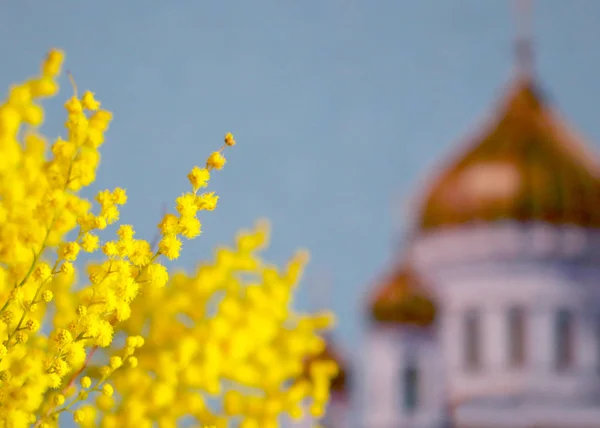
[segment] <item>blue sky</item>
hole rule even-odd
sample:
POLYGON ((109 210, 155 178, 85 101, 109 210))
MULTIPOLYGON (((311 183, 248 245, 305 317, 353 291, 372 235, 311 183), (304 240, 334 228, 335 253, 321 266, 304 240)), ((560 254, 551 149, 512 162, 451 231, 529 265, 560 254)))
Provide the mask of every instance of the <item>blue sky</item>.
MULTIPOLYGON (((364 294, 378 275, 391 263, 414 198, 422 182, 487 112, 511 73, 513 25, 510 1, 307 0, 201 1, 24 1, 0 3, 1 87, 35 73, 46 51, 53 46, 67 50, 67 64, 82 89, 93 89, 106 108, 115 111, 115 120, 108 134, 96 188, 127 187, 130 197, 121 219, 134 223, 140 235, 151 239, 163 205, 187 189, 186 172, 220 144, 225 131, 233 132, 239 144, 228 153, 228 168, 215 176, 213 189, 222 196, 218 210, 204 216, 204 235, 186 245, 179 265, 188 269, 209 256, 215 244, 231 242, 235 231, 266 215, 273 222, 273 243, 266 256, 282 264, 296 247, 306 247, 313 253, 308 275, 318 279, 323 272, 332 281, 332 305, 341 318, 339 332, 347 349, 359 345, 364 294)), ((560 110, 591 142, 600 142, 597 101, 600 93, 599 2, 547 0, 536 5, 535 24, 538 69, 543 85, 560 110)), ((46 130, 51 137, 63 132, 60 106, 70 93, 67 84, 61 96, 47 104, 50 109, 46 130)), ((299 294, 299 305, 307 306, 306 291, 299 294)))

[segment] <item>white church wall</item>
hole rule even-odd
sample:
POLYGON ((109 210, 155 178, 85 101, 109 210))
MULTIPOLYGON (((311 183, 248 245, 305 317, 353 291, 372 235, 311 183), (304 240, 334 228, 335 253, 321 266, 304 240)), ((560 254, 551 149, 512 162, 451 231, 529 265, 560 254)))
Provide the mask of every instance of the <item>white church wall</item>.
MULTIPOLYGON (((574 228, 557 229, 544 225, 525 226, 505 224, 491 227, 479 226, 474 228, 437 234, 418 242, 412 255, 416 268, 433 287, 440 309, 440 336, 444 366, 447 371, 449 396, 458 401, 489 395, 520 394, 534 401, 582 403, 591 403, 598 395, 600 359, 600 313, 600 269, 594 266, 594 260, 599 261, 600 235, 596 232, 590 233, 574 228), (518 369, 508 364, 508 312, 514 305, 525 309, 526 363, 518 369), (562 309, 570 310, 573 315, 573 364, 565 370, 558 370, 554 358, 556 348, 555 327, 557 312, 562 309), (465 369, 465 314, 472 309, 478 309, 482 366, 478 372, 465 369)), ((528 413, 542 412, 538 406, 533 409, 519 411, 523 417, 528 413)))
POLYGON ((368 345, 363 353, 365 371, 364 375, 365 388, 363 414, 365 427, 373 427, 408 426, 416 428, 433 428, 439 426, 445 397, 445 378, 442 373, 443 367, 440 360, 440 349, 433 330, 412 328, 391 325, 373 324, 368 333, 368 345), (416 369, 416 397, 415 408, 407 409, 404 394, 405 380, 403 376, 408 367, 416 369))
POLYGON ((366 345, 362 353, 363 366, 365 370, 363 379, 364 387, 360 399, 363 403, 363 409, 366 426, 384 426, 393 422, 396 418, 397 402, 394 381, 394 375, 399 369, 400 352, 396 344, 396 335, 389 329, 370 329, 366 338, 366 345))

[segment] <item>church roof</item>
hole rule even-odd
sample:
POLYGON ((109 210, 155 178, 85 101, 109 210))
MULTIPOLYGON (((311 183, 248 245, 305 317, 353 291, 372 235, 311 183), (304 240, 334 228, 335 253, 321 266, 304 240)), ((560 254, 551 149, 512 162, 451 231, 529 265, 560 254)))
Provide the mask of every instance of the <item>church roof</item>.
POLYGON ((594 157, 583 143, 550 108, 534 79, 528 75, 518 75, 505 95, 494 118, 479 136, 469 143, 467 151, 441 171, 426 193, 418 220, 417 229, 423 231, 466 224, 477 221, 490 222, 502 220, 514 220, 522 222, 540 221, 553 224, 572 225, 594 228, 600 227, 600 190, 599 169, 594 157))
POLYGON ((421 280, 408 265, 403 264, 384 277, 383 281, 376 285, 376 291, 371 302, 371 316, 374 321, 385 323, 412 325, 425 327, 431 325, 435 318, 436 311, 434 303, 421 280))

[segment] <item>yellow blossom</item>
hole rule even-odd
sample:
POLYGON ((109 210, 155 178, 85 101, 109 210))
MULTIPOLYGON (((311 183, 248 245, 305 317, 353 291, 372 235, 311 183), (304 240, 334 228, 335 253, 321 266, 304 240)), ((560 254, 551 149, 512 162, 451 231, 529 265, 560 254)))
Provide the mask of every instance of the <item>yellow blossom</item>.
POLYGON ((42 74, 46 77, 52 78, 56 77, 60 74, 62 65, 64 60, 64 54, 61 50, 53 49, 48 54, 43 64, 42 69, 42 74))
POLYGON ((49 279, 52 275, 52 268, 46 263, 41 262, 43 263, 38 264, 32 276, 40 282, 44 282, 49 279))
POLYGON ((79 244, 76 242, 69 242, 67 243, 61 244, 58 250, 58 253, 61 258, 67 261, 75 261, 79 252, 80 248, 79 244))
POLYGON ((62 329, 57 332, 55 336, 55 340, 59 345, 60 346, 64 346, 72 342, 73 339, 71 334, 68 330, 64 329, 62 329))
POLYGON ((88 232, 89 233, 85 233, 82 239, 81 246, 82 249, 87 252, 94 252, 99 246, 99 238, 98 236, 88 232))
POLYGON ((74 268, 71 262, 65 262, 61 265, 60 272, 66 275, 70 275, 74 272, 74 268))
POLYGON ((231 133, 227 133, 225 136, 224 141, 227 146, 233 146, 237 143, 236 142, 232 134, 231 133))
POLYGON ((115 188, 112 193, 112 202, 118 205, 122 205, 126 204, 127 200, 127 194, 125 189, 119 188, 115 188))
POLYGON ((65 361, 72 367, 80 367, 84 362, 87 356, 83 341, 72 342, 66 349, 65 354, 65 361))
POLYGON ((82 410, 76 410, 73 415, 73 418, 76 423, 81 423, 85 421, 85 412, 82 410))
POLYGON ((150 245, 147 241, 141 240, 133 241, 131 250, 129 252, 128 256, 132 263, 137 266, 145 266, 151 262, 152 255, 152 249, 150 245))
POLYGON ((85 375, 82 379, 81 377, 81 386, 86 389, 91 387, 92 382, 90 377, 86 376, 85 375))
POLYGON ((95 336, 97 346, 104 347, 109 346, 112 341, 112 338, 114 333, 114 329, 111 324, 105 321, 101 321, 98 325, 98 332, 95 336))
POLYGON ((101 104, 97 101, 96 101, 94 97, 94 93, 90 92, 91 91, 86 91, 83 95, 82 99, 82 103, 84 108, 91 111, 95 111, 99 109, 100 105, 101 104))
POLYGON ((99 216, 95 216, 93 219, 93 227, 97 229, 101 230, 105 229, 107 225, 107 221, 105 217, 99 216))
POLYGON ((218 196, 213 192, 205 193, 201 195, 197 196, 196 200, 195 202, 198 210, 204 210, 211 211, 215 209, 218 201, 218 196))
POLYGON ((98 130, 102 132, 106 131, 107 128, 112 119, 112 113, 108 111, 100 109, 95 112, 89 119, 89 127, 98 130))
POLYGON ((121 225, 118 230, 117 234, 121 240, 131 240, 133 237, 135 233, 132 226, 130 225, 121 225))
POLYGON ((184 217, 179 220, 179 227, 182 235, 188 239, 192 239, 200 235, 201 231, 201 224, 199 220, 195 217, 184 217))
POLYGON ((26 322, 26 329, 31 332, 35 332, 39 329, 40 325, 38 321, 36 320, 31 319, 26 322))
POLYGON ((88 90, 79 95, 74 78, 69 75, 73 92, 64 105, 66 116, 62 136, 47 140, 37 129, 46 115, 40 99, 57 94, 64 54, 56 49, 49 53, 38 76, 9 88, 6 99, 0 105, 0 294, 5 300, 0 303, 0 426, 48 428, 66 424, 69 415, 83 427, 153 426, 176 427, 183 417, 193 418, 195 424, 275 428, 279 413, 296 414, 307 399, 314 414, 321 416, 327 404, 329 383, 338 370, 332 364, 320 364, 301 382, 304 360, 324 349, 320 331, 331 327, 333 319, 326 313, 315 316, 296 313, 290 304, 306 258, 296 257, 282 270, 263 261, 259 254, 269 237, 264 223, 240 235, 233 247, 219 250, 212 261, 202 262, 194 273, 169 273, 162 260, 179 258, 183 238, 193 239, 202 232, 201 216, 217 207, 218 197, 214 192, 198 193, 226 163, 223 151, 236 144, 233 134, 226 133, 223 146, 208 157, 205 168, 195 167, 187 175, 191 188, 174 200, 174 213, 165 214, 160 223, 157 244, 135 234, 133 225, 117 225, 114 239, 104 229, 120 221, 122 206, 128 202, 125 189, 99 190, 93 201, 86 196, 96 179, 103 145, 109 143, 106 133, 113 117, 88 90), (210 411, 209 396, 221 402, 224 413, 210 411), (80 251, 91 253, 101 249, 92 262, 80 260, 80 251))
POLYGON ((15 335, 15 339, 17 343, 23 343, 27 342, 28 338, 27 332, 21 331, 15 335))
POLYGON ((102 388, 103 394, 110 397, 111 396, 113 395, 114 390, 111 384, 104 384, 102 388))
POLYGON ((48 290, 45 290, 42 294, 42 300, 47 303, 52 301, 53 297, 53 295, 52 291, 48 290))
POLYGON ((191 193, 188 193, 181 196, 176 199, 176 208, 179 213, 182 217, 191 217, 195 216, 198 209, 195 203, 195 195, 191 193))
POLYGON ((209 170, 205 168, 201 168, 194 166, 188 175, 189 180, 194 192, 195 192, 199 189, 206 187, 210 178, 210 174, 209 170))
POLYGON ((55 405, 60 406, 65 403, 65 399, 64 395, 60 394, 58 394, 54 396, 54 401, 55 405))
POLYGON ((107 224, 112 224, 118 221, 120 217, 120 212, 117 206, 115 205, 107 205, 101 209, 101 214, 102 218, 106 221, 107 224))
POLYGON ((161 221, 158 226, 161 231, 163 235, 175 234, 179 232, 180 229, 179 224, 179 219, 172 214, 166 214, 161 221))
POLYGON ((159 250, 161 254, 162 254, 170 260, 178 258, 180 253, 182 243, 174 234, 170 234, 163 237, 159 243, 159 250))
POLYGON ((218 170, 222 169, 226 162, 226 160, 224 156, 219 152, 213 152, 209 157, 207 161, 207 169, 214 169, 218 170))
POLYGON ((110 358, 110 366, 114 371, 122 365, 122 361, 121 357, 117 356, 114 356, 110 358))
POLYGON ((168 273, 166 269, 163 265, 154 263, 148 266, 146 270, 144 279, 149 287, 156 288, 160 288, 164 287, 167 283, 168 279, 168 273))
POLYGON ((10 325, 12 322, 14 318, 14 314, 12 311, 8 310, 5 310, 0 316, 1 319, 4 324, 10 325))
POLYGON ((85 306, 81 305, 79 305, 76 312, 78 316, 78 317, 82 317, 86 315, 87 313, 87 309, 85 306))
POLYGON ((65 108, 69 113, 74 114, 81 113, 83 108, 82 104, 80 100, 74 96, 73 95, 65 104, 65 108))
POLYGON ((108 241, 102 248, 104 254, 110 257, 112 257, 118 254, 118 248, 116 243, 111 241, 108 241))
POLYGON ((132 368, 136 368, 138 364, 138 359, 136 357, 132 356, 133 357, 129 357, 128 362, 129 366, 132 368))

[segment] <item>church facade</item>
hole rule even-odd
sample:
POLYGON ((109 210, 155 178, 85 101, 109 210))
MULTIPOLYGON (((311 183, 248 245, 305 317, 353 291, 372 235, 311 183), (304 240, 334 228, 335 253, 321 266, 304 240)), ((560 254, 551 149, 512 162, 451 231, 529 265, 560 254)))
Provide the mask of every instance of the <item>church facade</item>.
POLYGON ((334 428, 600 428, 600 165, 579 136, 565 124, 547 100, 528 62, 521 57, 515 74, 487 122, 453 158, 449 159, 426 186, 404 249, 397 262, 375 284, 368 310, 368 328, 361 354, 353 356, 351 365, 336 354, 331 340, 324 357, 336 360, 342 369, 323 426, 334 428), (349 416, 351 406, 357 416, 353 421, 349 416))
POLYGON ((371 305, 364 359, 356 370, 364 370, 356 401, 360 402, 363 428, 435 428, 448 427, 481 428, 600 428, 600 182, 598 164, 583 142, 551 109, 530 70, 517 71, 489 122, 427 186, 409 242, 399 264, 377 284, 371 305))

